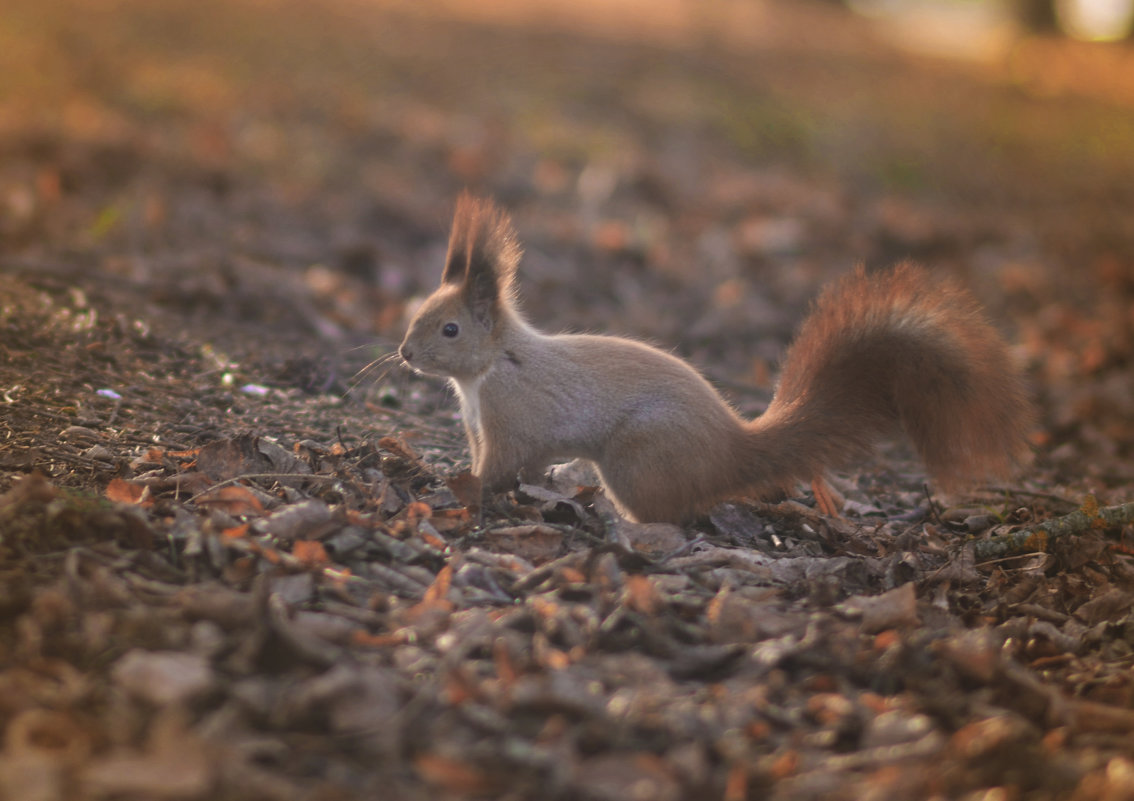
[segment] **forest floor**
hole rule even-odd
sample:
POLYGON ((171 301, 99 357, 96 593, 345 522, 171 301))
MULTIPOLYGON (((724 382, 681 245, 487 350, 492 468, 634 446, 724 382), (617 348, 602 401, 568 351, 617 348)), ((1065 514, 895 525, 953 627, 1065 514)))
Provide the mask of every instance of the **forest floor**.
POLYGON ((1134 560, 1130 527, 1101 525, 996 559, 980 556, 979 542, 1049 519, 1134 498, 1134 49, 1025 37, 994 59, 960 62, 914 55, 834 4, 682 0, 520 3, 258 0, 42 0, 4 4, 0 37, 0 799, 465 799, 1134 799, 1134 560), (831 480, 847 501, 841 518, 819 515, 807 493, 781 503, 726 503, 686 528, 620 521, 600 492, 563 470, 546 486, 522 486, 488 510, 470 509, 459 473, 469 466, 454 401, 441 382, 408 373, 393 355, 415 303, 437 285, 454 198, 467 186, 510 209, 526 249, 519 286, 527 314, 544 329, 612 332, 654 341, 692 361, 748 416, 768 404, 778 360, 819 287, 854 267, 914 259, 967 283, 1013 343, 1041 407, 1033 461, 1015 480, 950 498, 934 496, 904 445, 831 480))

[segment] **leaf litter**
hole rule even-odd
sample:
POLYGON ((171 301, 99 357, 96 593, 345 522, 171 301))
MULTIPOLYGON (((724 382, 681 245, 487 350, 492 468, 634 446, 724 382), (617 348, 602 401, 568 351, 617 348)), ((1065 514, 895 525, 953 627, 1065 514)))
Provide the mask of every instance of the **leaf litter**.
MULTIPOLYGON (((107 15, 98 30, 128 48, 84 55, 102 67, 68 98, 61 132, 5 122, 0 139, 17 168, 39 170, 27 196, 20 176, 0 170, 4 216, 0 448, 0 797, 25 799, 588 798, 1126 798, 1134 796, 1134 572, 1129 551, 1129 413, 1129 276, 1110 248, 1122 229, 1036 225, 1091 268, 1068 284, 1016 232, 1023 223, 1002 207, 1001 228, 889 194, 872 200, 808 175, 755 167, 735 150, 758 146, 726 119, 733 141, 705 144, 729 169, 689 170, 687 149, 631 130, 584 137, 610 116, 583 108, 573 152, 541 157, 529 137, 555 138, 559 118, 502 131, 443 92, 445 80, 414 72, 408 53, 464 52, 467 26, 424 27, 414 15, 363 17, 384 46, 378 67, 415 82, 415 98, 386 97, 398 113, 376 115, 341 76, 373 54, 349 37, 345 4, 326 6, 340 41, 321 40, 303 7, 286 3, 273 23, 280 43, 245 48, 248 75, 266 106, 230 130, 204 120, 230 103, 233 89, 177 48, 147 52, 107 15), (390 341, 408 296, 435 283, 398 265, 436 260, 444 233, 433 225, 456 184, 499 171, 498 192, 542 193, 522 224, 533 229, 534 312, 572 324, 672 341, 723 380, 765 376, 807 295, 856 245, 872 260, 900 252, 952 263, 954 249, 1000 266, 994 282, 1045 385, 1046 453, 1027 484, 974 494, 942 508, 897 452, 896 467, 833 478, 846 518, 826 518, 804 501, 723 504, 691 527, 641 526, 618 519, 591 477, 570 465, 485 506, 464 467, 451 402, 424 381, 378 374, 373 391, 346 392, 354 363, 323 358, 347 330, 390 341), (282 42, 314 69, 309 84, 285 91, 270 78, 282 42), (352 194, 364 155, 389 148, 401 165, 365 175, 377 199, 352 194), (321 125, 281 124, 270 115, 301 107, 327 115, 321 125), (147 78, 120 99, 113 76, 135 68, 147 78), (552 265, 574 242, 592 242, 583 259, 552 265), (583 214, 562 203, 576 171, 583 214), (708 266, 695 282, 676 268, 686 258, 708 266), (246 176, 267 170, 279 183, 261 191, 246 176), (224 213, 254 208, 232 232, 224 213), (359 218, 327 234, 342 209, 359 218)), ((578 39, 578 72, 636 62, 669 75, 648 49, 578 39)), ((176 3, 133 19, 158 39, 203 13, 176 3)), ((627 73, 631 102, 617 106, 652 131, 652 89, 627 73)), ((486 31, 515 59, 549 44, 486 31)), ((207 6, 218 20, 266 23, 244 4, 207 6)), ((34 30, 71 30, 64 2, 34 30)), ((678 138, 697 132, 666 111, 678 138)), ((979 175, 956 196, 981 197, 979 175)), ((809 76, 797 74, 793 90, 806 98, 809 76)))

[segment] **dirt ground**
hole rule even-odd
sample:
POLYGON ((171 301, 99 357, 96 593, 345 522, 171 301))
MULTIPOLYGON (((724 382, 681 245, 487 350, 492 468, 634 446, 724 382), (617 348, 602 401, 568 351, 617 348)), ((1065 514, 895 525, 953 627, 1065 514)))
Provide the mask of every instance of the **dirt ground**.
POLYGON ((994 59, 967 63, 914 55, 834 4, 799 2, 447 2, 252 0, 8 0, 0 19, 0 799, 726 799, 1134 799, 1134 531, 1096 513, 1134 499, 1134 49, 1022 38, 994 59), (950 498, 934 495, 904 445, 886 445, 878 462, 832 477, 847 503, 841 519, 819 515, 808 492, 780 504, 727 503, 687 528, 622 522, 600 492, 566 469, 479 511, 456 476, 469 465, 453 398, 438 381, 409 374, 393 356, 410 313, 439 279, 453 200, 463 187, 494 196, 512 212, 526 248, 519 287, 527 314, 544 329, 622 333, 658 343, 693 361, 747 415, 759 414, 771 396, 777 361, 819 287, 854 267, 911 258, 965 281, 1014 343, 1041 407, 1035 460, 1013 481, 950 498), (1079 509, 1096 524, 992 559, 980 544, 1079 509))

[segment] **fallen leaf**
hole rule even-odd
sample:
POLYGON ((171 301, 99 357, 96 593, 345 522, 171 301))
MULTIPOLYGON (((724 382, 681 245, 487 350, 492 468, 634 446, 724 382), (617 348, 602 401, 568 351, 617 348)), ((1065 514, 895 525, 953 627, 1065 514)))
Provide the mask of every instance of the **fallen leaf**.
POLYGON ((238 526, 225 529, 221 531, 222 538, 230 540, 240 539, 248 535, 250 525, 247 523, 238 526))
POLYGON ((487 794, 497 790, 500 784, 477 766, 465 761, 437 754, 425 753, 414 758, 414 767, 421 777, 427 782, 449 792, 467 794, 487 794))
POLYGON ((911 581, 894 589, 878 595, 868 596, 861 595, 853 596, 837 606, 837 610, 846 615, 859 620, 862 631, 869 634, 877 634, 887 629, 918 624, 918 619, 915 587, 911 581))
POLYGON ((629 608, 646 615, 655 615, 662 606, 662 599, 656 587, 648 577, 637 574, 631 574, 626 577, 623 603, 629 608))
POLYGON ((297 540, 292 547, 292 554, 303 566, 311 568, 320 567, 329 563, 330 559, 322 543, 316 540, 297 540))
POLYGON ((122 503, 134 504, 148 507, 153 505, 153 499, 148 495, 146 486, 138 483, 119 478, 114 478, 109 482, 105 491, 105 495, 109 500, 122 503))
POLYGON ((448 487, 456 497, 459 503, 465 507, 479 507, 483 499, 483 489, 482 482, 470 471, 463 471, 445 481, 448 487))
POLYGON ((208 492, 197 498, 197 503, 207 505, 213 508, 217 508, 232 516, 257 515, 264 511, 263 506, 258 497, 247 488, 239 485, 227 486, 208 492))
POLYGON ((445 565, 438 573, 434 581, 426 591, 422 603, 447 609, 452 609, 452 604, 447 597, 450 589, 453 572, 453 567, 451 563, 445 565))
POLYGON ((310 467, 281 446, 268 439, 248 434, 242 434, 232 438, 213 442, 202 447, 196 457, 197 469, 216 481, 228 480, 242 475, 269 473, 288 474, 310 473, 310 467))
POLYGON ((312 539, 326 533, 328 529, 334 526, 332 522, 333 514, 329 505, 319 500, 309 499, 295 503, 287 504, 270 514, 257 524, 257 530, 270 534, 278 540, 289 541, 300 539, 312 539))
POLYGON ((485 541, 496 547, 530 561, 537 565, 550 560, 559 554, 563 540, 562 532, 549 526, 537 524, 532 525, 508 526, 490 530, 485 535, 485 541))

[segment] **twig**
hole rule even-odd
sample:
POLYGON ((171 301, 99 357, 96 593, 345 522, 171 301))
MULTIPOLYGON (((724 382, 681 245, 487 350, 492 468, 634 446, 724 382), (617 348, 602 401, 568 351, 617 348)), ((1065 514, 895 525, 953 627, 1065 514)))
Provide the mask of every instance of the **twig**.
POLYGON ((216 483, 190 497, 187 502, 192 503, 204 496, 221 488, 239 483, 248 480, 274 480, 281 481, 287 479, 293 479, 312 480, 325 482, 346 481, 342 477, 333 475, 294 473, 253 473, 235 476, 216 483))
POLYGON ((981 490, 1002 495, 1027 497, 1050 501, 1073 507, 1077 505, 1075 501, 1055 494, 1035 491, 1030 491, 1007 487, 993 486, 983 486, 981 490))
POLYGON ((1051 539, 1078 534, 1093 529, 1117 527, 1134 522, 1134 502, 1104 508, 1100 508, 1092 495, 1079 509, 1067 515, 1045 521, 1037 525, 1004 535, 974 542, 974 556, 983 561, 1026 552, 1047 552, 1051 539))

